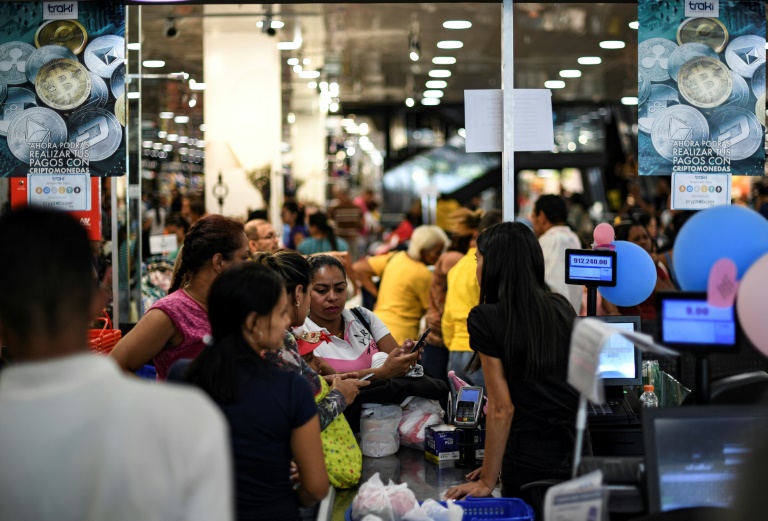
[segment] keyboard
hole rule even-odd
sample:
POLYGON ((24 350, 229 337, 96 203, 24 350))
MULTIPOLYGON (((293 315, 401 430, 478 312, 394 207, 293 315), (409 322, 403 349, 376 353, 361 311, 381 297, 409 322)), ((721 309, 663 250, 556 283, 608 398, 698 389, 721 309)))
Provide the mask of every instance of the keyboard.
POLYGON ((595 404, 591 402, 588 402, 587 407, 587 413, 588 417, 608 417, 623 418, 627 417, 627 413, 621 401, 608 401, 607 403, 599 404, 595 404))
POLYGON ((643 458, 631 457, 584 457, 581 462, 579 468, 579 472, 581 475, 598 470, 602 470, 604 483, 609 484, 639 484, 644 470, 644 465, 643 458))

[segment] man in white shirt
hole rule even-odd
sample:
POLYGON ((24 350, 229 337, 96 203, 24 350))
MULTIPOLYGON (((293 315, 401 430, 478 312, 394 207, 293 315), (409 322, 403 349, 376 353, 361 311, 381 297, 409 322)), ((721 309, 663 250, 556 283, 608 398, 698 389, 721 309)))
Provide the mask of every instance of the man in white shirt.
POLYGON ((251 253, 264 252, 276 252, 279 248, 279 236, 275 231, 273 226, 269 221, 262 219, 253 219, 245 224, 244 229, 249 242, 249 248, 251 253))
POLYGON ((91 248, 85 230, 65 213, 36 209, 25 209, 0 217, 0 244, 8 247, 0 259, 0 335, 6 367, 0 371, 0 441, 0 519, 18 521, 233 520, 233 499, 230 455, 225 420, 214 404, 198 390, 146 382, 124 375, 111 360, 89 353, 87 346, 88 324, 105 302, 95 287, 91 248))
POLYGON ((567 216, 567 207, 563 198, 555 195, 543 195, 535 202, 531 219, 534 231, 537 236, 542 249, 545 263, 545 280, 551 291, 561 294, 571 303, 577 314, 580 310, 582 298, 582 285, 569 285, 565 283, 565 249, 581 249, 581 243, 578 237, 566 224, 567 216))

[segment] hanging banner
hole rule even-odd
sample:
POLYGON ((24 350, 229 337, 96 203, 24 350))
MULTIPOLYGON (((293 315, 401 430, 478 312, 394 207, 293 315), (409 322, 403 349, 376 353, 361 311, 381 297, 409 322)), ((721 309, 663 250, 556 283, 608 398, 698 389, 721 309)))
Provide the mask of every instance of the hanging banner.
POLYGON ((102 1, 12 2, 0 3, 0 138, 0 177, 24 177, 37 174, 60 175, 86 173, 92 176, 119 176, 126 173, 125 127, 125 10, 122 2, 102 1))
POLYGON ((670 175, 674 173, 722 174, 762 176, 765 169, 766 13, 765 2, 745 0, 640 0, 638 6, 638 151, 640 175, 670 175))

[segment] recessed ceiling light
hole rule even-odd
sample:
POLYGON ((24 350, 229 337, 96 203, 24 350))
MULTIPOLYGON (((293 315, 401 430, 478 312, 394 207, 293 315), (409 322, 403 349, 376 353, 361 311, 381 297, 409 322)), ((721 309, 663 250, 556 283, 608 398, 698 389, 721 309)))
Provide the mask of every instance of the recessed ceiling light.
POLYGON ((455 64, 457 60, 456 59, 455 57, 435 57, 431 60, 433 64, 444 65, 450 65, 455 64))
POLYGON ((165 131, 158 131, 157 136, 159 139, 163 139, 167 137, 167 132, 165 131))
POLYGON ((176 142, 178 139, 178 135, 176 134, 168 134, 167 138, 167 141, 172 142, 176 142))
POLYGON ((638 98, 636 97, 622 97, 620 102, 624 105, 637 105, 638 103, 638 98))
POLYGON ((429 89, 443 89, 447 87, 447 82, 442 80, 431 80, 426 82, 426 87, 429 89))
POLYGON ((174 117, 174 113, 172 112, 160 112, 159 114, 159 118, 162 119, 171 119, 174 117))
POLYGON ((436 98, 425 98, 421 100, 422 105, 431 106, 435 106, 440 104, 440 100, 436 98))
POLYGON ((550 81, 545 81, 544 86, 548 89, 560 89, 565 87, 565 82, 560 80, 548 80, 550 81))
POLYGON ((206 83, 200 82, 196 82, 190 81, 189 88, 192 90, 198 91, 202 91, 206 89, 206 83))
POLYGON ((413 107, 415 103, 413 99, 413 98, 408 97, 405 101, 406 106, 409 107, 413 107))
POLYGON ((278 42, 276 46, 278 50, 296 50, 300 48, 303 40, 296 40, 298 41, 282 42, 278 42))
POLYGON ((293 66, 293 71, 296 73, 301 73, 303 69, 302 65, 298 64, 297 64, 293 66))
POLYGON ((173 150, 173 146, 170 144, 166 144, 162 146, 162 150, 166 152, 169 152, 173 150))
POLYGON ((637 30, 639 27, 639 22, 637 21, 633 21, 628 24, 631 29, 633 29, 637 30))
POLYGON ((126 95, 128 99, 139 99, 141 96, 140 92, 128 92, 126 95))
POLYGON ((128 43, 126 47, 127 47, 128 50, 140 50, 141 46, 141 43, 128 43))
POLYGON ((566 70, 562 70, 559 72, 559 76, 565 78, 577 78, 581 77, 582 74, 580 70, 573 69, 570 69, 566 70))
POLYGON ((181 124, 184 124, 189 122, 189 116, 183 116, 179 115, 181 116, 177 116, 174 118, 174 122, 181 124))
POLYGON ((165 66, 165 62, 161 60, 147 60, 143 61, 143 66, 147 68, 160 68, 165 66))
POLYGON ((409 56, 412 61, 418 61, 420 56, 419 56, 418 52, 414 51, 411 51, 409 56))
POLYGON ((304 70, 299 73, 299 77, 305 79, 310 79, 319 78, 321 74, 319 71, 305 70, 304 70))
POLYGON ((462 20, 454 20, 450 21, 445 21, 442 26, 447 29, 467 29, 472 27, 472 23, 468 21, 462 20))
POLYGON ((316 89, 317 87, 317 82, 313 81, 309 81, 307 85, 309 89, 316 89))
POLYGON ((433 78, 446 78, 451 76, 451 71, 447 70, 435 69, 437 70, 433 70, 429 71, 428 75, 433 78))
POLYGON ((423 93, 423 97, 426 98, 439 98, 443 97, 444 93, 440 90, 428 90, 423 93))
POLYGON ((299 63, 299 59, 294 57, 295 58, 290 58, 287 60, 287 64, 291 66, 298 65, 299 63))
POLYGON ((617 40, 607 40, 599 43, 599 46, 604 49, 623 49, 625 46, 625 42, 617 40))
POLYGON ((153 146, 153 142, 148 140, 142 142, 142 148, 150 148, 153 146))
POLYGON ((463 42, 456 40, 448 40, 446 41, 441 41, 437 43, 437 47, 441 49, 458 49, 463 47, 463 42))
POLYGON ((279 29, 284 28, 285 24, 283 21, 279 20, 272 20, 270 26, 273 29, 279 29))
POLYGON ((582 65, 596 65, 601 63, 602 61, 600 57, 582 57, 578 58, 578 63, 582 65))

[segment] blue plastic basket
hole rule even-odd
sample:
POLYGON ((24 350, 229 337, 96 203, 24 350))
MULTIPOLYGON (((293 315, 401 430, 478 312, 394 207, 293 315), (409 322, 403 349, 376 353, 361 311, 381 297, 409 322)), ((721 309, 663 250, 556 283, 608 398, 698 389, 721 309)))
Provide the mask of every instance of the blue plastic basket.
MULTIPOLYGON (((535 521, 535 514, 532 508, 528 504, 521 500, 516 498, 467 498, 467 499, 454 502, 464 509, 463 521, 484 521, 488 520, 507 521, 535 521)), ((345 521, 353 521, 352 516, 352 508, 350 507, 345 513, 345 521)), ((439 502, 445 506, 446 502, 439 502)))
POLYGON ((155 381, 157 377, 157 373, 155 367, 150 364, 145 365, 135 373, 138 377, 143 379, 155 381))

